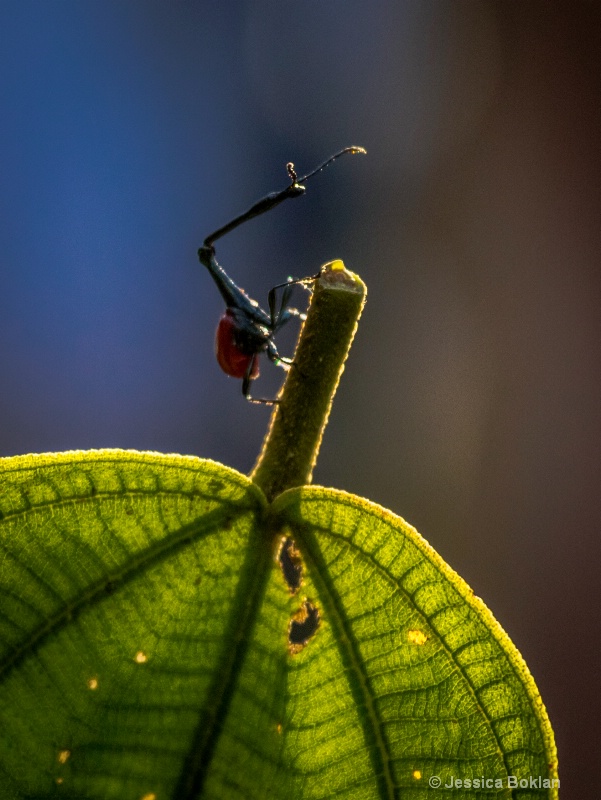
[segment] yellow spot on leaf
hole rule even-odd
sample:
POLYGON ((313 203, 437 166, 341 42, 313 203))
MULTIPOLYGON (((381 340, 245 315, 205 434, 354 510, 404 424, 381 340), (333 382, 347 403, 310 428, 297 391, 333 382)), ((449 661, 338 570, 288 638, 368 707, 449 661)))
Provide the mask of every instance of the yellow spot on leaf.
POLYGON ((55 779, 55 783, 58 785, 61 785, 64 781, 65 780, 61 777, 59 777, 55 779))
POLYGON ((62 764, 65 764, 71 755, 71 751, 67 750, 61 750, 58 754, 58 762, 62 764))
MULTIPOLYGON (((142 651, 138 651, 135 656, 135 659, 136 663, 141 664, 146 663, 148 659, 147 655, 143 652, 142 651)), ((146 798, 143 798, 143 800, 146 800, 146 798)))
POLYGON ((413 778, 417 780, 420 780, 422 776, 422 772, 419 770, 414 770, 412 774, 413 778))
POLYGON ((283 727, 281 723, 278 723, 277 726, 277 733, 282 735, 283 727))
POLYGON ((408 630, 408 639, 410 643, 418 645, 424 645, 428 639, 428 637, 423 631, 415 629, 416 630, 408 630))
POLYGON ((87 681, 87 685, 90 690, 96 690, 98 687, 98 679, 96 678, 91 678, 87 681))
POLYGON ((156 796, 157 797, 155 793, 148 793, 143 796, 142 796, 141 800, 156 800, 156 796))

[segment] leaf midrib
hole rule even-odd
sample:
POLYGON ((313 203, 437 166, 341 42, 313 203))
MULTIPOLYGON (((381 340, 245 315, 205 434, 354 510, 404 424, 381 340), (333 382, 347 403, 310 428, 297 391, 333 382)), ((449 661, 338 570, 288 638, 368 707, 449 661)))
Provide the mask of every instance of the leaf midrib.
POLYGON ((253 630, 259 616, 273 560, 272 549, 263 529, 258 525, 252 529, 246 545, 246 557, 241 570, 234 600, 232 604, 226 632, 223 638, 223 649, 219 662, 214 671, 214 679, 207 693, 212 705, 202 710, 173 795, 178 800, 195 800, 202 796, 202 791, 211 768, 213 756, 221 734, 253 636, 253 630))
MULTIPOLYGON (((412 595, 404 589, 398 580, 373 558, 371 554, 365 551, 350 540, 328 529, 313 523, 310 527, 326 536, 333 538, 343 543, 368 560, 381 575, 396 589, 401 592, 411 604, 416 612, 437 634, 438 641, 450 657, 453 663, 467 685, 475 703, 481 712, 495 741, 501 759, 508 775, 512 773, 507 761, 506 754, 503 749, 491 717, 481 702, 472 683, 463 667, 457 663, 453 652, 447 645, 435 626, 427 616, 416 603, 412 595)), ((417 543, 421 553, 436 570, 440 575, 440 570, 437 564, 430 558, 428 553, 417 543)), ((511 659, 507 656, 507 662, 516 678, 521 683, 520 677, 511 659)), ((495 639, 499 643, 494 631, 482 620, 488 630, 495 639)), ((354 637, 350 636, 347 641, 352 642, 354 637)), ((530 698, 528 697, 531 706, 536 713, 530 698)), ((305 534, 301 540, 306 542, 305 534)), ((297 524, 291 527, 300 528, 297 524)), ((459 591, 455 585, 454 590, 459 591)), ((305 503, 308 498, 304 498, 305 503)), ((312 531, 311 536, 315 536, 312 531)))
POLYGON ((329 598, 330 621, 334 629, 338 629, 336 637, 339 649, 343 651, 358 680, 349 682, 364 731, 364 736, 372 762, 379 794, 382 800, 394 800, 397 796, 395 784, 391 771, 391 755, 374 702, 374 695, 364 670, 362 660, 338 594, 327 577, 328 572, 313 531, 317 526, 306 526, 291 523, 291 528, 299 533, 297 540, 301 545, 301 554, 312 567, 313 580, 322 586, 317 587, 326 603, 329 598), (360 713, 361 707, 367 710, 367 715, 360 713), (370 740, 375 742, 376 748, 369 746, 370 740))

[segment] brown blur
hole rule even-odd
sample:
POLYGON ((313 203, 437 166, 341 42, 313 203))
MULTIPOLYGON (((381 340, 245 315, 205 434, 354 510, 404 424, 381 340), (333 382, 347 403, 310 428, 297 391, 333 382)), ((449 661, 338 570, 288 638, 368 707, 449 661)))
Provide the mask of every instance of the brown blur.
MULTIPOLYGON (((483 597, 521 649, 537 681, 554 725, 559 749, 562 798, 599 797, 601 679, 601 474, 599 452, 601 441, 601 31, 599 10, 592 4, 498 3, 486 6, 491 14, 472 14, 469 31, 461 14, 453 18, 451 32, 465 50, 454 53, 456 80, 446 75, 451 94, 445 108, 448 138, 428 166, 401 237, 391 237, 377 253, 377 277, 368 278, 370 305, 386 309, 382 325, 369 328, 369 313, 361 331, 363 369, 380 370, 384 382, 356 388, 345 401, 354 407, 355 419, 336 436, 358 435, 357 453, 368 461, 367 474, 358 478, 354 466, 348 465, 347 483, 409 518, 483 597), (366 408, 371 409, 371 423, 361 422, 366 408)), ((374 231, 376 243, 384 228, 395 228, 394 211, 383 211, 382 228, 374 231)))

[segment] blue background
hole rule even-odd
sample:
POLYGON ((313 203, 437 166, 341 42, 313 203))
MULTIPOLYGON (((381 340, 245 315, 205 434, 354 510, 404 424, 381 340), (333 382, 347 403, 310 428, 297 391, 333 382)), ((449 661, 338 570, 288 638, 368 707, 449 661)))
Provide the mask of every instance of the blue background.
MULTIPOLYGON (((487 603, 526 657, 551 715, 559 745, 563 798, 598 797, 600 692, 600 344, 601 164, 599 159, 601 16, 593 3, 436 2, 329 0, 247 2, 128 0, 18 1, 0 5, 0 377, 0 455, 104 447, 121 447, 198 454, 248 472, 258 452, 270 412, 243 402, 239 383, 222 375, 213 356, 214 330, 222 308, 216 289, 195 256, 203 237, 269 191, 285 187, 287 160, 304 173, 343 145, 363 144, 370 155, 343 159, 309 183, 306 196, 246 225, 219 244, 219 261, 262 304, 270 287, 290 275, 309 276, 325 261, 340 257, 368 283, 369 299, 326 435, 314 481, 365 495, 409 519, 487 603)), ((264 396, 277 391, 279 371, 265 364, 259 385, 264 396)), ((284 335, 281 350, 290 353, 294 343, 284 335)))

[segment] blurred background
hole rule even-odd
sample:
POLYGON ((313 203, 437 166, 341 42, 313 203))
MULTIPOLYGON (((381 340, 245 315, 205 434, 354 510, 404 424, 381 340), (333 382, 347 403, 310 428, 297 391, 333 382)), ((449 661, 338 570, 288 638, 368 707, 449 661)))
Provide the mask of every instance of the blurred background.
MULTIPOLYGON (((214 331, 223 303, 195 254, 203 238, 267 192, 285 187, 287 160, 304 173, 344 145, 364 145, 369 156, 344 158, 309 182, 305 196, 251 222, 219 243, 218 260, 262 304, 270 287, 290 275, 309 276, 325 261, 340 257, 369 284, 369 298, 323 444, 315 481, 376 500, 411 521, 486 602, 522 652, 540 688, 558 738, 563 800, 599 797, 601 678, 600 488, 601 286, 601 10, 594 2, 418 2, 414 0, 245 1, 21 0, 0 6, 0 377, 0 455, 120 446, 216 458, 246 473, 253 467, 270 411, 244 402, 239 382, 222 375, 213 355, 214 331)), ((282 372, 265 363, 258 388, 264 397, 276 392, 282 372)), ((294 344, 288 335, 280 349, 289 354, 294 344)))

